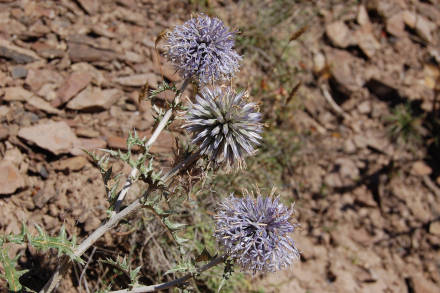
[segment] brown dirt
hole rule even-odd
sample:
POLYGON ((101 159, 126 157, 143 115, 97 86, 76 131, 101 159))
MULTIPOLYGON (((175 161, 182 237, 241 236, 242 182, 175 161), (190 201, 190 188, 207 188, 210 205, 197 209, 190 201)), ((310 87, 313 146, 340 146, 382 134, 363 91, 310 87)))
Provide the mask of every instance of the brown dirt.
MULTIPOLYGON (((440 178, 438 136, 438 105, 440 73, 440 2, 436 0, 425 1, 394 0, 390 1, 289 1, 284 2, 294 6, 292 15, 274 28, 285 28, 269 35, 274 38, 286 39, 303 25, 307 25, 307 31, 289 47, 291 67, 298 69, 293 79, 302 83, 288 122, 301 141, 301 148, 290 160, 294 168, 285 172, 283 193, 296 203, 296 217, 302 228, 294 236, 302 253, 301 261, 284 272, 250 277, 253 290, 264 288, 264 292, 440 292, 440 178), (406 142, 389 135, 389 117, 397 106, 408 104, 418 118, 415 127, 419 136, 406 142)), ((120 0, 116 1, 22 1, 0 0, 0 165, 8 177, 0 197, 0 232, 19 233, 21 222, 41 225, 50 233, 57 233, 63 223, 69 234, 82 238, 105 220, 107 204, 99 171, 88 161, 81 158, 80 148, 124 147, 124 139, 133 127, 148 137, 153 127, 151 102, 137 100, 139 91, 146 79, 153 88, 164 77, 174 82, 176 76, 170 66, 157 59, 154 49, 155 39, 163 30, 186 19, 192 6, 185 1, 120 0), (73 133, 62 131, 58 136, 28 127, 62 121, 73 133)), ((264 52, 244 48, 247 53, 242 72, 235 82, 242 87, 262 87, 257 92, 271 95, 282 101, 288 97, 288 91, 281 87, 267 89, 261 80, 265 73, 264 52)), ((254 27, 256 10, 271 6, 273 1, 260 0, 254 8, 245 1, 209 1, 209 8, 234 27, 254 27)), ((49 277, 56 262, 33 250, 13 247, 9 254, 25 251, 22 266, 33 268, 25 277, 30 287, 39 288, 49 277)), ((129 239, 107 234, 99 244, 101 258, 129 251, 129 239)), ((167 165, 179 127, 173 127, 158 142, 154 152, 165 154, 162 158, 167 165)), ((76 275, 74 271, 61 284, 58 292, 79 292, 76 275)), ((118 164, 112 170, 128 172, 128 167, 118 164)), ((255 97, 267 105, 264 95, 255 97)), ((166 271, 166 262, 156 266, 166 271)), ((102 268, 96 264, 94 272, 102 268)))

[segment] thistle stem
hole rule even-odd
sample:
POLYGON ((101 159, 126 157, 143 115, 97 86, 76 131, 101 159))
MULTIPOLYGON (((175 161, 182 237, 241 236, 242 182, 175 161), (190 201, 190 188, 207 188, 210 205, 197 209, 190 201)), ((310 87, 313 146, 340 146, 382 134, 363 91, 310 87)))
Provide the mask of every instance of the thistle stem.
MULTIPOLYGON (((113 214, 107 222, 103 224, 83 241, 74 251, 74 256, 79 257, 89 248, 102 236, 113 228, 122 220, 143 206, 141 199, 147 196, 151 190, 147 190, 147 192, 141 197, 137 199, 124 209, 113 214)), ((53 291, 59 282, 67 272, 71 264, 71 262, 69 258, 65 256, 61 260, 55 271, 49 280, 40 292, 41 293, 49 293, 53 291)), ((171 117, 173 109, 171 108, 166 112, 164 117, 155 130, 147 143, 148 147, 152 145, 156 140, 160 133, 165 127, 171 117)), ((131 173, 119 195, 120 199, 119 207, 121 203, 132 183, 132 178, 136 177, 138 171, 134 168, 131 173)), ((174 103, 178 103, 183 92, 189 83, 189 79, 186 79, 177 93, 174 99, 174 103)), ((179 164, 180 167, 174 173, 167 176, 162 180, 166 182, 185 168, 189 167, 189 164, 179 164)))
POLYGON ((127 289, 116 291, 112 291, 109 293, 135 293, 152 292, 156 292, 162 290, 164 290, 184 284, 188 280, 201 273, 225 261, 225 256, 218 256, 210 261, 209 263, 199 268, 196 273, 189 273, 182 277, 165 283, 158 284, 146 286, 137 287, 132 289, 127 289))
MULTIPOLYGON (((130 188, 134 181, 138 173, 138 168, 133 168, 130 173, 124 185, 119 194, 115 204, 115 211, 118 212, 123 201, 130 188)), ((163 129, 167 126, 168 122, 172 116, 173 108, 170 108, 166 113, 145 145, 146 148, 150 148, 159 136, 163 129)), ((175 104, 179 103, 182 94, 186 88, 189 83, 190 79, 185 79, 181 87, 177 92, 173 102, 175 104)))

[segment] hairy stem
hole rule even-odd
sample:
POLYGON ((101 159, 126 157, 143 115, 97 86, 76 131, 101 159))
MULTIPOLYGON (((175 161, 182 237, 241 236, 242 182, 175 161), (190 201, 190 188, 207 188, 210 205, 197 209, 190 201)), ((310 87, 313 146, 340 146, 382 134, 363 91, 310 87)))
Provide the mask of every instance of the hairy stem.
MULTIPOLYGON (((91 234, 75 249, 74 254, 78 258, 102 236, 113 228, 122 220, 143 206, 141 199, 146 196, 152 190, 148 190, 144 195, 133 202, 128 206, 119 212, 114 213, 107 222, 103 224, 91 234)), ((52 276, 39 293, 47 293, 52 292, 66 273, 70 266, 71 262, 68 257, 63 257, 52 276)), ((149 147, 155 142, 161 131, 165 128, 172 114, 173 109, 171 107, 167 112, 155 130, 147 143, 149 147)), ((123 190, 125 187, 124 196, 126 194, 132 183, 130 178, 134 178, 138 172, 137 169, 133 169, 130 174, 129 178, 124 185, 123 190)), ((189 164, 179 164, 179 169, 169 176, 164 177, 162 181, 166 182, 181 171, 189 166, 189 164)), ((175 97, 174 102, 178 103, 183 92, 190 80, 185 80, 182 86, 175 97)), ((122 203, 123 196, 121 200, 122 203)))
POLYGON ((109 293, 133 293, 152 292, 156 292, 162 290, 164 290, 184 284, 188 280, 201 273, 221 263, 225 260, 225 256, 218 256, 210 261, 209 263, 199 268, 196 273, 189 273, 182 277, 169 282, 153 285, 137 287, 132 289, 126 289, 117 291, 113 291, 109 293))

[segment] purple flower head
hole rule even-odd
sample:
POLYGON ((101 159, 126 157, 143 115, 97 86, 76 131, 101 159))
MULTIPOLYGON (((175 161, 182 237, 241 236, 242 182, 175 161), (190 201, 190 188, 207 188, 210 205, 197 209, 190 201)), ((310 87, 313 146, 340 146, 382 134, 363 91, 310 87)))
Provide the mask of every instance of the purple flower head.
POLYGON ((255 200, 254 196, 246 191, 243 198, 234 197, 232 194, 220 204, 217 215, 215 216, 216 228, 214 235, 219 243, 224 249, 227 255, 233 258, 244 270, 261 271, 268 271, 272 272, 286 267, 290 265, 292 261, 299 258, 299 253, 288 233, 293 232, 296 226, 290 223, 289 219, 293 211, 288 209, 279 202, 279 198, 272 199, 272 195, 265 198, 258 193, 258 197, 255 200))
POLYGON ((230 88, 224 88, 216 86, 212 89, 205 87, 201 91, 196 97, 196 103, 191 102, 186 117, 186 124, 182 126, 188 131, 192 133, 193 143, 199 146, 201 154, 206 154, 214 164, 226 163, 228 168, 235 166, 242 167, 245 157, 256 152, 255 147, 259 145, 261 138, 260 134, 262 130, 261 117, 256 104, 248 101, 246 92, 241 92, 237 93, 230 88))
POLYGON ((185 79, 195 77, 201 84, 207 84, 219 80, 230 79, 238 69, 241 58, 233 48, 235 43, 234 39, 235 33, 228 30, 228 29, 219 18, 212 18, 204 15, 200 15, 189 20, 182 25, 176 27, 167 34, 167 42, 166 46, 168 50, 166 54, 169 61, 173 63, 176 69, 185 79))

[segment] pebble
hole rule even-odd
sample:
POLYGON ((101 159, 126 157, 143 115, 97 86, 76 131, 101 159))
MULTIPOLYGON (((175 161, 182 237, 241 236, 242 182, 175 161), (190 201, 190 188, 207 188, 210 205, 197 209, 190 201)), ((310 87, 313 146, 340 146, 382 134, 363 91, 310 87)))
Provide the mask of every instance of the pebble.
POLYGON ((18 136, 23 139, 53 153, 53 154, 58 155, 63 153, 67 153, 73 149, 75 145, 78 145, 78 140, 76 136, 70 127, 64 122, 48 122, 44 124, 39 124, 34 126, 22 128, 19 131, 18 136))
POLYGON ((33 93, 26 90, 21 87, 9 87, 5 89, 5 94, 3 99, 6 101, 25 101, 29 99, 33 94, 33 93))
POLYGON ((65 80, 62 86, 58 89, 57 94, 57 98, 51 102, 52 106, 57 107, 61 106, 67 102, 76 95, 88 85, 92 81, 92 76, 86 72, 74 72, 65 80))
POLYGON ((100 111, 104 110, 109 109, 112 104, 114 104, 121 95, 120 91, 116 89, 112 89, 102 90, 100 88, 92 87, 88 87, 82 91, 73 99, 66 105, 68 109, 93 112, 94 111, 100 111))
POLYGON ((152 73, 146 73, 144 74, 139 74, 127 76, 118 77, 113 80, 115 82, 123 86, 137 87, 141 87, 145 85, 146 82, 151 87, 152 87, 156 88, 158 84, 159 80, 159 78, 156 74, 152 73))
POLYGON ((28 70, 23 66, 14 66, 12 69, 11 73, 13 78, 15 79, 24 78, 27 76, 28 70))
POLYGON ((57 161, 53 164, 53 167, 57 170, 61 170, 78 171, 82 169, 87 163, 88 162, 86 158, 82 156, 78 156, 76 157, 70 158, 57 161))
POLYGON ((0 194, 4 195, 5 194, 10 194, 14 193, 17 189, 25 187, 25 182, 23 177, 20 173, 16 166, 11 163, 12 162, 3 159, 0 163, 0 194))

